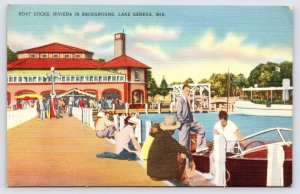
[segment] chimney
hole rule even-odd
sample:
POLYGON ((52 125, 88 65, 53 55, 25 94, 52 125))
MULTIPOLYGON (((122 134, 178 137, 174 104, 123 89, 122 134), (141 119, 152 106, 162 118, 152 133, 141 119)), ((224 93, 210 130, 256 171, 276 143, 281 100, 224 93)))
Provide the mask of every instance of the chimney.
POLYGON ((125 55, 125 34, 124 32, 122 33, 116 33, 114 36, 115 41, 114 46, 114 57, 116 58, 120 56, 125 55))

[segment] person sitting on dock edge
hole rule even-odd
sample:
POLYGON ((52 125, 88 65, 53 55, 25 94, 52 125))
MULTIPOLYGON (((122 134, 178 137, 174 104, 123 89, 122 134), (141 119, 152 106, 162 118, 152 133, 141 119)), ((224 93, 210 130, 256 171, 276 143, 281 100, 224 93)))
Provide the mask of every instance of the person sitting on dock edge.
POLYGON ((186 173, 186 158, 190 159, 189 160, 189 167, 193 170, 195 169, 195 165, 192 154, 186 148, 178 143, 172 136, 176 129, 180 128, 180 122, 177 120, 175 115, 168 115, 162 123, 160 123, 160 128, 163 130, 159 130, 156 134, 153 142, 150 148, 148 156, 147 169, 147 173, 151 178, 155 180, 174 179, 181 181, 185 184, 189 183, 186 173))
POLYGON ((190 104, 190 88, 188 84, 184 84, 182 88, 182 95, 178 101, 177 104, 177 118, 181 125, 179 128, 179 143, 184 146, 189 150, 191 149, 191 144, 190 131, 196 132, 197 136, 197 145, 196 152, 199 152, 208 150, 206 143, 205 131, 203 125, 199 122, 196 120, 191 111, 190 104))
POLYGON ((100 118, 96 121, 95 128, 97 137, 103 138, 107 137, 108 138, 114 138, 115 127, 113 122, 109 120, 109 114, 106 110, 105 112, 101 111, 96 116, 100 118))

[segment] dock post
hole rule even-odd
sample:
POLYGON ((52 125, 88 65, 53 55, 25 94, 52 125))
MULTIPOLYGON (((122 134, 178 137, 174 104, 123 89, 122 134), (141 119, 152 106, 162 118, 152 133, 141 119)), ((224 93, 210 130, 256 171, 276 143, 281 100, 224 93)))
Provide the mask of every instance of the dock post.
POLYGON ((119 117, 116 113, 115 115, 113 115, 114 122, 116 130, 120 131, 119 130, 119 117))
POLYGON ((90 108, 89 111, 90 115, 89 113, 89 126, 94 129, 95 129, 95 127, 93 117, 93 108, 90 108))
POLYGON ((125 106, 126 114, 130 113, 129 112, 129 104, 127 103, 125 103, 125 106))
POLYGON ((151 121, 147 121, 145 122, 146 128, 146 133, 145 131, 146 135, 145 136, 145 141, 148 137, 152 126, 151 121))
POLYGON ((223 135, 214 135, 214 150, 213 155, 215 163, 214 168, 215 175, 214 178, 214 182, 216 185, 217 186, 226 186, 226 141, 223 135))
POLYGON ((158 113, 161 114, 161 103, 158 103, 158 113))
POLYGON ((119 117, 119 130, 122 130, 123 129, 125 125, 124 120, 126 117, 127 116, 123 116, 123 115, 119 117))
POLYGON ((116 110, 115 105, 113 102, 112 106, 112 110, 115 111, 116 110))
POLYGON ((148 103, 146 103, 145 106, 145 114, 148 114, 148 103))
POLYGON ((284 171, 283 166, 285 158, 285 153, 282 146, 280 145, 275 145, 271 144, 267 146, 268 148, 268 153, 267 160, 268 158, 267 167, 267 185, 265 186, 279 186, 283 187, 284 185, 284 171))
POLYGON ((141 143, 142 141, 142 123, 140 119, 137 119, 137 124, 135 130, 135 136, 137 137, 138 143, 141 143))

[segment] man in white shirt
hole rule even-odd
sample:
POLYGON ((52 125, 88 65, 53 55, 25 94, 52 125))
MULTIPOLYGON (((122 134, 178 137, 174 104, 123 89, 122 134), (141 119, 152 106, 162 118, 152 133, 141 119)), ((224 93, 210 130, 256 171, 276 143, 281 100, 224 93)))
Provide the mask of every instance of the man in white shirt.
POLYGON ((240 132, 237 126, 232 121, 228 120, 228 115, 226 111, 220 111, 219 114, 219 120, 214 126, 214 134, 217 135, 221 134, 225 137, 227 144, 226 148, 226 152, 233 152, 234 144, 235 146, 236 141, 242 139, 243 137, 240 132))
MULTIPOLYGON (((237 141, 243 139, 243 137, 238 128, 232 121, 228 120, 228 115, 226 111, 220 111, 219 114, 219 120, 214 126, 214 135, 223 135, 226 141, 226 152, 233 152, 234 146, 237 141)), ((211 150, 210 157, 210 173, 206 174, 204 174, 204 178, 208 179, 212 179, 214 174, 214 162, 213 153, 211 150)))

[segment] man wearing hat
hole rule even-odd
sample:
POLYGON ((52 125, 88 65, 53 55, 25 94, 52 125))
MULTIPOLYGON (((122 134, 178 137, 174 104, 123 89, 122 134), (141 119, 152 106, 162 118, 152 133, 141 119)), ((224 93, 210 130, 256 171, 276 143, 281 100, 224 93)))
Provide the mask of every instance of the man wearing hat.
POLYGON ((107 112, 100 111, 96 116, 100 118, 96 121, 95 131, 96 129, 96 135, 101 138, 105 138, 105 137, 109 138, 113 138, 114 137, 115 127, 113 122, 109 120, 109 113, 107 112))
POLYGON ((188 179, 185 170, 186 162, 186 158, 190 159, 189 160, 189 166, 193 171, 195 168, 195 164, 192 156, 190 152, 183 146, 178 143, 172 136, 176 129, 180 128, 180 122, 177 120, 175 115, 169 115, 165 117, 164 122, 160 123, 160 128, 163 130, 158 131, 155 136, 154 140, 149 150, 147 168, 147 173, 151 178, 156 179, 176 179, 183 182, 183 183, 188 184, 188 179))
POLYGON ((116 134, 118 134, 116 137, 116 154, 120 155, 119 156, 133 159, 140 158, 141 152, 141 148, 139 144, 136 139, 135 135, 134 130, 136 127, 138 121, 136 118, 132 117, 131 116, 128 120, 128 124, 119 132, 116 134), (134 146, 135 150, 131 150, 129 147, 129 143, 132 142, 133 146, 134 146))

